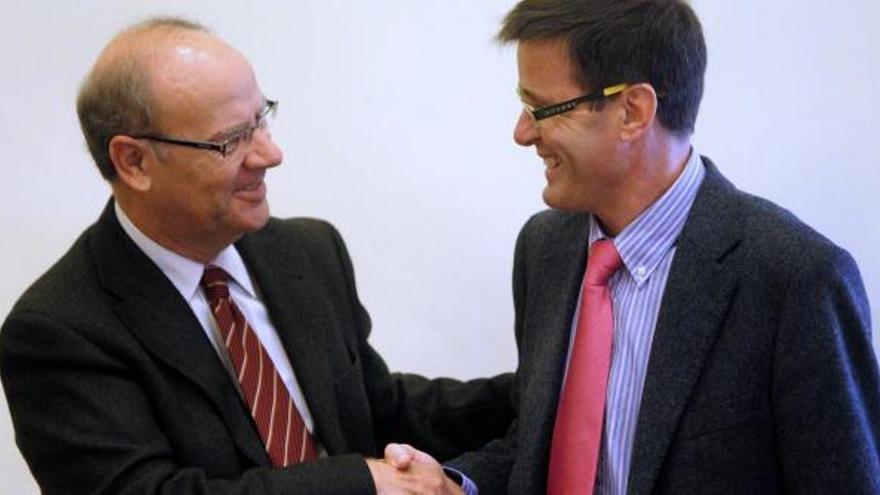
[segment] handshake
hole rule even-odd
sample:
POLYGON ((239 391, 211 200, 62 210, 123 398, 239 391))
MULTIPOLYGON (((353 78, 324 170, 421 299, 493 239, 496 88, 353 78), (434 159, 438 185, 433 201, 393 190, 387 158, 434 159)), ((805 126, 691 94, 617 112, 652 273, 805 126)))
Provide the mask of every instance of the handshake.
POLYGON ((464 493, 461 487, 448 477, 438 462, 431 456, 408 445, 402 444, 388 444, 384 450, 385 459, 367 459, 367 464, 375 484, 377 495, 417 494, 446 495, 459 495, 464 493))

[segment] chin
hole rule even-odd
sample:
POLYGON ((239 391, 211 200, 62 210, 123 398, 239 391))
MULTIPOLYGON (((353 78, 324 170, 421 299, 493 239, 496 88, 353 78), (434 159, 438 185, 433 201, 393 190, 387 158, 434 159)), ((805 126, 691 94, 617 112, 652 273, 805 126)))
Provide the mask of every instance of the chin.
POLYGON ((542 192, 542 199, 547 206, 551 208, 565 211, 569 211, 564 200, 564 196, 558 193, 549 183, 542 192))
POLYGON ((269 212, 268 205, 264 202, 261 206, 240 214, 237 223, 241 226, 240 230, 244 233, 252 233, 257 231, 264 227, 267 224, 270 217, 269 212))
POLYGON ((265 215, 258 218, 253 219, 249 223, 250 228, 249 232, 254 232, 259 230, 263 228, 268 222, 270 217, 267 212, 265 215))
POLYGON ((542 191, 542 198, 545 204, 550 208, 570 213, 589 213, 590 210, 569 195, 567 195, 549 185, 542 191))

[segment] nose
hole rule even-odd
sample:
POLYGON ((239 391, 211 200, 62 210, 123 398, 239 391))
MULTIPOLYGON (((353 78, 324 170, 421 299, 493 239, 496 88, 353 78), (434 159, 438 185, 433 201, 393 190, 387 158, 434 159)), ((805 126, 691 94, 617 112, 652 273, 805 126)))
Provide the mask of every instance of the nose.
POLYGON ((268 128, 256 129, 251 142, 251 146, 245 159, 245 166, 252 168, 271 168, 280 165, 283 159, 283 153, 279 146, 272 140, 271 133, 268 128))
POLYGON ((516 143, 522 146, 529 146, 535 143, 539 136, 537 123, 527 110, 523 109, 516 123, 513 136, 516 143))

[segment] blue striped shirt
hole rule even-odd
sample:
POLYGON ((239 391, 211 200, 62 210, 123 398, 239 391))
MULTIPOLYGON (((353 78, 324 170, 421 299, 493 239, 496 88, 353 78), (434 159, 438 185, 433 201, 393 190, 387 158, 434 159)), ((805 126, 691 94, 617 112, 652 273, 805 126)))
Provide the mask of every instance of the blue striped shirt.
MULTIPOLYGON (((613 241, 623 261, 623 266, 608 282, 613 295, 614 331, 611 366, 606 401, 605 423, 597 473, 596 494, 605 495, 626 494, 636 426, 655 327, 677 241, 705 173, 699 154, 692 148, 690 158, 678 179, 663 195, 623 230, 613 241)), ((593 216, 590 220, 589 244, 606 237, 598 221, 593 216)), ((577 323, 577 310, 572 325, 572 340, 577 323)))
MULTIPOLYGON (((595 493, 601 495, 622 495, 626 493, 635 432, 653 336, 662 298, 675 250, 675 245, 705 174, 705 170, 698 153, 692 148, 690 157, 680 176, 666 192, 612 240, 623 261, 623 267, 608 281, 612 294, 614 317, 614 332, 611 367, 606 400, 605 425, 600 454, 595 493)), ((590 218, 589 245, 607 237, 595 217, 590 218)), ((478 487, 462 474, 464 491, 468 495, 479 495, 478 487)), ((577 325, 578 307, 575 311, 571 329, 569 354, 577 325)))

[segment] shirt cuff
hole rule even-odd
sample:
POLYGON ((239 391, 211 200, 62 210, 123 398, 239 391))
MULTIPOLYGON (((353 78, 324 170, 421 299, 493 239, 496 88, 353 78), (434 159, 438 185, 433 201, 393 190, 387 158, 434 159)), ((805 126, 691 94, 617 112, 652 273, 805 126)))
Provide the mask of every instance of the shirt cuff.
POLYGON ((479 490, 475 483, 462 472, 450 467, 443 466, 444 473, 458 484, 462 489, 466 495, 479 495, 479 490))

